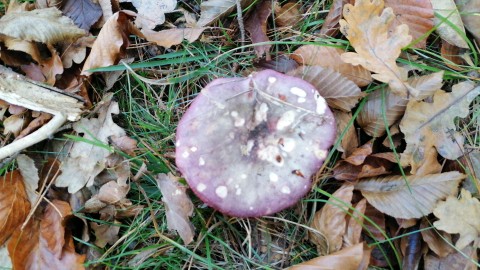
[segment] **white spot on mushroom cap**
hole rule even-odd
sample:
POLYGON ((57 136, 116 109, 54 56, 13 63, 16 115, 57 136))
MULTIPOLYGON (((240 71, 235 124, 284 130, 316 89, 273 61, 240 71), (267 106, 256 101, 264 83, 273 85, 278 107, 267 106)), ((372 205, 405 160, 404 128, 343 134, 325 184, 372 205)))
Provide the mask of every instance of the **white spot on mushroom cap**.
POLYGON ((325 159, 327 155, 328 152, 326 150, 318 149, 314 149, 314 153, 317 158, 320 159, 325 159))
POLYGON ((199 166, 204 166, 205 165, 205 161, 202 156, 201 158, 200 156, 199 161, 199 166))
POLYGON ((175 142, 175 146, 178 147, 181 145, 180 142, 180 140, 178 140, 175 142))
POLYGON ((307 94, 306 91, 300 88, 296 87, 292 87, 290 90, 291 93, 297 96, 305 98, 307 94))
POLYGON ((269 77, 268 79, 269 83, 275 83, 277 79, 274 77, 269 77))
POLYGON ((242 179, 246 179, 247 177, 247 175, 246 174, 241 174, 240 176, 242 179))
POLYGON ((241 195, 242 191, 240 188, 237 188, 235 194, 237 195, 241 195))
POLYGON ((238 112, 236 111, 232 111, 230 114, 231 116, 235 118, 238 117, 238 112))
POLYGON ((288 186, 284 186, 281 188, 281 192, 285 194, 290 194, 291 192, 290 188, 288 186))
POLYGON ((295 111, 292 110, 284 112, 278 121, 276 126, 277 130, 282 130, 289 126, 294 122, 295 118, 295 111))
POLYGON ((198 148, 194 146, 189 149, 193 152, 195 152, 199 149, 198 148))
POLYGON ((243 118, 236 118, 234 124, 235 127, 240 127, 244 125, 245 121, 245 119, 243 118))
POLYGON ((201 183, 199 183, 196 188, 198 188, 196 189, 200 192, 202 192, 207 188, 205 184, 201 183))
POLYGON ((266 103, 262 103, 256 111, 255 116, 255 121, 257 124, 262 122, 263 121, 267 121, 267 113, 268 109, 269 109, 267 104, 266 103))
POLYGON ((283 141, 283 145, 280 145, 281 149, 286 152, 290 152, 295 148, 296 144, 295 140, 291 138, 284 138, 283 141))
POLYGON ((186 149, 182 154, 183 159, 184 158, 188 158, 190 154, 189 153, 186 149))
POLYGON ((324 114, 326 110, 327 106, 325 99, 323 97, 319 97, 316 102, 316 112, 319 114, 324 114))
POLYGON ((249 208, 249 210, 253 210, 254 209, 251 205, 249 208))
POLYGON ((254 145, 254 140, 248 140, 246 145, 241 145, 241 151, 243 155, 249 155, 254 145))
POLYGON ((176 196, 182 194, 182 193, 180 189, 176 189, 175 192, 172 193, 172 196, 176 196))
POLYGON ((278 180, 278 175, 272 172, 270 172, 269 177, 270 181, 273 182, 277 182, 278 180))
POLYGON ((260 160, 264 160, 278 166, 283 166, 284 160, 283 158, 282 158, 278 160, 277 161, 278 157, 281 157, 279 151, 278 146, 269 145, 265 147, 264 145, 261 145, 258 150, 257 152, 257 156, 260 160))
POLYGON ((216 195, 221 198, 226 198, 228 194, 228 190, 226 186, 218 186, 215 190, 216 195))
POLYGON ((301 97, 300 96, 297 100, 298 103, 303 103, 307 100, 305 98, 301 97))

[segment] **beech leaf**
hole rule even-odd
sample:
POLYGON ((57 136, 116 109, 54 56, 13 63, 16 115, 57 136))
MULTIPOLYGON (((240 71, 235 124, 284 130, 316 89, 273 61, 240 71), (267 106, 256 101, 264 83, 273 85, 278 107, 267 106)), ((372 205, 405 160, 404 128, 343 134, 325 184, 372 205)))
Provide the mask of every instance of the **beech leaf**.
POLYGON ((356 52, 347 52, 342 55, 342 60, 353 65, 361 65, 365 68, 375 73, 372 77, 381 82, 388 83, 393 93, 402 96, 410 95, 415 96, 418 94, 415 89, 408 85, 406 78, 402 73, 399 66, 396 64, 396 60, 399 56, 402 48, 406 46, 411 42, 412 38, 408 33, 409 30, 407 25, 403 24, 399 26, 390 34, 388 30, 395 16, 391 8, 384 8, 383 0, 374 1, 366 0, 357 0, 354 6, 347 4, 344 7, 344 16, 345 20, 340 20, 341 31, 348 39, 356 52))
POLYGON ((433 103, 412 100, 408 104, 403 118, 400 124, 401 131, 405 134, 406 148, 401 157, 402 165, 406 166, 411 165, 413 175, 426 159, 425 153, 429 152, 430 148, 435 147, 439 154, 445 158, 453 160, 461 156, 463 152, 464 137, 460 133, 456 131, 457 127, 454 121, 456 117, 465 118, 469 113, 469 105, 472 100, 480 94, 480 87, 475 87, 473 83, 469 82, 462 82, 452 86, 452 92, 448 93, 442 90, 437 90, 433 97, 433 103))
POLYGON ((302 66, 288 73, 290 75, 298 77, 311 83, 326 100, 329 106, 336 109, 342 110, 349 113, 356 105, 361 98, 365 96, 365 93, 361 92, 361 89, 351 81, 340 74, 331 69, 318 66, 302 66))
POLYGON ((63 41, 72 41, 86 34, 86 32, 74 25, 74 23, 68 17, 62 16, 62 12, 56 8, 47 8, 43 9, 37 9, 30 11, 13 12, 5 15, 0 19, 0 33, 12 37, 23 40, 40 42, 48 44, 54 44, 63 41))
POLYGON ((436 31, 440 36, 444 40, 451 44, 461 48, 469 48, 465 40, 464 41, 465 33, 465 29, 461 17, 454 0, 431 0, 431 3, 436 14, 434 20, 434 22, 437 28, 436 31), (454 25, 454 29, 451 25, 454 25), (461 32, 459 34, 457 30, 461 32))
POLYGON ((0 247, 8 239, 15 229, 23 223, 30 210, 30 206, 23 182, 23 179, 19 171, 11 171, 0 178, 0 247))
POLYGON ((430 214, 433 210, 437 202, 456 192, 459 184, 466 176, 456 171, 451 172, 418 176, 412 175, 404 177, 395 175, 359 181, 355 186, 355 189, 360 190, 362 194, 368 201, 373 206, 381 212, 396 218, 410 219, 411 218, 418 218, 430 214))
MULTIPOLYGON (((367 101, 361 110, 357 118, 357 122, 367 134, 373 137, 379 137, 385 134, 386 129, 385 125, 384 112, 388 128, 403 117, 409 99, 394 94, 387 88, 383 88, 377 90, 369 95, 367 101)), ((442 85, 443 71, 432 73, 432 74, 416 77, 409 78, 407 82, 418 91, 419 94, 416 99, 419 100, 432 95, 436 91, 440 89, 442 85)))
POLYGON ((369 71, 361 66, 355 66, 349 63, 345 63, 341 58, 341 56, 345 51, 338 48, 314 45, 303 45, 292 53, 291 58, 304 65, 313 66, 320 66, 326 68, 330 68, 341 74, 356 84, 360 87, 366 86, 372 82, 372 78, 369 71))
POLYGON ((474 36, 477 43, 480 41, 480 33, 478 30, 480 27, 480 16, 477 15, 480 13, 480 2, 476 0, 454 0, 460 13, 462 21, 469 32, 474 36))
POLYGON ((174 29, 171 29, 159 31, 158 32, 146 29, 143 29, 142 32, 148 41, 154 42, 158 45, 166 48, 170 48, 171 46, 181 44, 184 39, 191 43, 197 40, 206 28, 178 28, 174 29))
POLYGON ((342 246, 344 234, 345 236, 346 222, 346 217, 350 207, 353 194, 353 185, 345 184, 332 194, 332 196, 324 206, 320 210, 316 212, 313 220, 310 226, 321 233, 320 237, 316 234, 310 234, 310 240, 318 246, 319 252, 321 254, 329 254, 338 251, 342 246), (328 246, 328 250, 321 250, 324 245, 328 246), (326 239, 327 243, 323 243, 326 239))
POLYGON ((194 233, 194 229, 192 224, 189 220, 189 218, 193 213, 194 206, 190 199, 186 193, 186 187, 179 183, 177 178, 170 174, 159 174, 156 178, 158 186, 163 195, 162 200, 165 204, 168 230, 176 230, 186 245, 193 241, 194 233))
POLYGON ((471 270, 478 270, 478 263, 477 248, 470 246, 463 249, 447 255, 446 257, 442 257, 438 258, 437 256, 429 254, 425 256, 425 262, 424 269, 429 270, 450 270, 454 269, 471 270))
POLYGON ((240 1, 241 6, 244 7, 253 2, 250 0, 207 0, 202 2, 200 5, 201 11, 200 17, 197 22, 197 27, 201 27, 209 25, 213 23, 224 16, 228 15, 232 11, 236 8, 236 1, 240 1))
POLYGON ((438 229, 451 234, 461 234, 455 245, 460 250, 466 247, 473 241, 476 246, 480 245, 480 240, 479 236, 480 232, 480 219, 478 218, 480 215, 480 203, 478 199, 473 197, 469 191, 462 189, 461 192, 461 198, 459 199, 455 196, 449 196, 446 200, 439 203, 433 211, 434 215, 440 219, 432 224, 438 229))
POLYGON ((333 37, 334 36, 338 33, 340 26, 339 27, 339 22, 342 17, 343 8, 344 4, 348 3, 348 1, 346 0, 334 0, 331 5, 329 12, 326 17, 324 23, 323 23, 319 33, 321 35, 333 37))

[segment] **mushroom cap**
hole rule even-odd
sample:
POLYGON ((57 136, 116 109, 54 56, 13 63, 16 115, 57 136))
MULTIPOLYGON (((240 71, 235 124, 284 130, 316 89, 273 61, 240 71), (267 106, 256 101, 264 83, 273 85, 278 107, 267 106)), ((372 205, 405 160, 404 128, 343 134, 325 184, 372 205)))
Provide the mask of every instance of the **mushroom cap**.
POLYGON ((294 204, 309 191, 311 184, 311 176, 318 171, 326 157, 336 135, 336 127, 333 115, 325 101, 311 84, 299 78, 289 76, 270 70, 265 70, 251 74, 246 78, 225 78, 217 79, 208 84, 194 100, 180 121, 176 132, 176 163, 179 170, 197 196, 208 205, 225 214, 238 217, 256 217, 271 214, 282 210, 294 204))

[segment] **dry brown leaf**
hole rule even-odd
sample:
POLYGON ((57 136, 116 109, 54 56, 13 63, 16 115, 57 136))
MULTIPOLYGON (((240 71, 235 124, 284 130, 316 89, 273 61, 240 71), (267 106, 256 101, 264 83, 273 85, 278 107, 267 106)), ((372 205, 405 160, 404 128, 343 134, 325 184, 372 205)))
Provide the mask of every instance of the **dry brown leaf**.
POLYGON ((130 13, 121 11, 116 13, 112 16, 109 19, 104 25, 97 37, 92 47, 92 49, 84 64, 81 74, 88 76, 93 74, 87 70, 95 68, 104 67, 116 64, 121 58, 124 58, 126 49, 129 44, 129 34, 135 34, 143 38, 143 34, 129 21, 134 16, 130 13))
POLYGON ((111 224, 101 223, 103 224, 98 224, 94 222, 89 222, 90 226, 93 230, 96 238, 94 244, 99 247, 103 248, 108 244, 113 245, 119 239, 118 234, 120 229, 119 222, 116 221, 113 225, 111 224))
POLYGON ((203 27, 211 24, 215 22, 224 16, 228 15, 232 10, 236 9, 236 5, 237 1, 240 1, 241 7, 245 7, 254 1, 250 0, 205 0, 207 1, 203 1, 200 5, 201 11, 200 17, 197 22, 197 27, 203 27))
POLYGON ((334 0, 331 6, 328 14, 322 26, 319 33, 322 36, 328 36, 332 37, 336 35, 339 31, 340 26, 339 22, 342 17, 344 3, 345 4, 350 2, 346 0, 334 0))
POLYGON ((320 236, 311 232, 309 239, 312 242, 317 245, 317 249, 319 249, 319 254, 331 254, 341 249, 343 241, 343 236, 345 235, 346 223, 346 218, 350 206, 351 208, 351 201, 353 194, 353 185, 347 184, 343 184, 337 191, 332 194, 328 201, 320 210, 316 212, 314 218, 311 223, 310 227, 320 232, 320 236), (328 250, 321 250, 321 247, 325 246, 324 240, 327 240, 326 246, 328 246, 328 250))
POLYGON ((402 24, 407 24, 414 43, 413 46, 417 48, 425 48, 426 46, 427 33, 432 29, 434 25, 433 21, 434 15, 433 9, 430 0, 385 0, 385 6, 392 8, 394 13, 396 16, 390 28, 391 32, 398 26, 402 24))
MULTIPOLYGON (((357 118, 357 122, 369 136, 379 137, 385 134, 385 119, 389 127, 399 120, 404 114, 408 103, 408 99, 394 94, 387 88, 383 88, 377 90, 369 95, 367 101, 361 110, 357 118)), ((442 85, 443 71, 417 77, 412 77, 407 80, 408 84, 415 88, 418 92, 417 101, 432 95, 436 91, 440 89, 442 85)))
POLYGON ((190 43, 196 41, 200 36, 206 28, 174 28, 176 29, 171 29, 159 31, 158 32, 147 29, 143 29, 142 32, 147 40, 155 43, 160 46, 167 48, 169 48, 174 45, 178 45, 182 43, 184 39, 190 43))
POLYGON ((452 243, 450 235, 445 232, 443 232, 431 229, 426 230, 425 228, 429 228, 431 225, 424 219, 423 219, 420 226, 422 237, 424 241, 428 246, 430 250, 431 250, 441 258, 445 257, 450 254, 456 251, 451 247, 452 243))
POLYGON ((194 229, 193 225, 190 221, 189 218, 193 213, 194 206, 190 199, 186 193, 186 187, 182 185, 178 182, 178 178, 170 174, 158 174, 156 178, 158 186, 162 194, 162 200, 165 204, 168 229, 177 231, 186 246, 193 241, 194 234, 194 229))
POLYGON ((433 255, 426 255, 425 259, 424 270, 451 270, 455 269, 466 270, 477 270, 479 265, 478 264, 477 248, 470 246, 464 248, 461 252, 457 251, 443 258, 438 258, 433 255), (467 256, 468 258, 464 257, 467 256))
POLYGON ((364 216, 367 202, 364 197, 361 201, 356 204, 355 209, 350 216, 347 217, 347 222, 345 236, 344 234, 342 248, 346 248, 360 243, 364 220, 364 216))
POLYGON ((349 112, 355 107, 358 102, 358 100, 365 96, 365 93, 361 92, 361 89, 351 81, 331 69, 318 66, 302 66, 288 73, 290 75, 298 77, 311 83, 317 89, 321 96, 325 98, 329 106, 338 109, 349 112))
POLYGON ((444 62, 448 67, 458 71, 461 71, 465 69, 461 67, 459 66, 465 63, 463 59, 460 55, 460 48, 451 44, 444 40, 442 40, 442 43, 440 52, 444 62))
POLYGON ((68 17, 62 16, 62 12, 55 8, 47 8, 45 9, 38 9, 31 11, 26 11, 10 13, 3 16, 0 20, 0 33, 12 37, 23 40, 40 42, 48 44, 53 44, 65 41, 72 41, 86 34, 86 32, 74 25, 74 24, 68 17))
POLYGON ((425 154, 429 152, 429 149, 435 147, 438 152, 442 157, 453 160, 459 157, 463 154, 463 149, 464 139, 463 135, 456 131, 457 127, 454 121, 456 117, 465 118, 469 113, 469 105, 472 100, 480 94, 480 87, 476 87, 472 82, 463 82, 452 86, 452 92, 448 93, 442 90, 437 90, 433 97, 433 103, 411 100, 408 104, 403 118, 400 124, 401 131, 405 134, 405 140, 407 144, 405 151, 401 154, 401 161, 402 165, 406 166, 410 165, 412 174, 415 174, 417 169, 422 166, 426 159, 425 154))
POLYGON ((6 135, 12 133, 15 137, 18 136, 26 123, 25 117, 22 115, 12 115, 3 120, 3 129, 4 127, 3 134, 6 135))
POLYGON ((101 18, 102 14, 102 10, 99 4, 90 0, 63 0, 62 3, 62 7, 61 9, 64 15, 65 15, 74 21, 74 23, 82 29, 89 31, 91 26, 101 18))
MULTIPOLYGON (((103 26, 108 19, 113 15, 115 9, 115 11, 119 11, 113 7, 112 5, 112 1, 110 0, 98 0, 96 1, 100 6, 102 10, 102 14, 101 18, 91 27, 97 29, 103 27, 103 26)), ((116 6, 117 6, 120 4, 117 2, 115 2, 116 6)))
POLYGON ((84 269, 83 263, 85 259, 85 255, 80 255, 75 252, 71 234, 65 231, 64 224, 67 217, 71 216, 71 209, 69 204, 63 201, 53 200, 47 207, 41 218, 42 219, 32 218, 23 231, 19 228, 15 231, 8 243, 8 250, 13 263, 14 269, 71 269, 77 270, 84 269))
POLYGON ((439 202, 433 212, 434 214, 439 220, 434 222, 433 224, 437 229, 442 230, 451 234, 461 234, 455 245, 459 249, 463 249, 473 241, 476 248, 480 243, 479 233, 480 235, 480 219, 478 218, 480 215, 480 203, 478 199, 473 197, 469 191, 462 189, 461 192, 461 198, 459 199, 452 195, 447 198, 446 201, 439 202))
POLYGON ((18 166, 20 172, 23 178, 23 181, 28 199, 31 205, 34 205, 36 202, 38 197, 35 191, 37 190, 40 179, 38 170, 35 166, 33 159, 23 154, 19 154, 16 159, 18 166))
POLYGON ((359 141, 357 137, 357 133, 353 124, 350 125, 346 131, 345 130, 352 119, 352 112, 346 112, 335 110, 333 110, 337 126, 337 138, 340 138, 341 134, 344 134, 342 138, 339 146, 336 150, 343 152, 342 157, 343 158, 350 155, 353 151, 355 149, 359 146, 359 141))
POLYGON ((159 0, 155 1, 145 0, 121 0, 118 2, 130 2, 134 5, 138 12, 137 17, 135 23, 138 28, 149 29, 154 29, 158 25, 162 25, 165 21, 165 13, 174 11, 177 4, 177 0, 159 0))
POLYGON ((92 47, 95 40, 93 36, 86 36, 78 39, 72 43, 65 43, 67 42, 62 43, 61 53, 61 57, 64 68, 67 69, 71 67, 74 63, 79 64, 85 60, 86 55, 87 47, 92 47))
POLYGON ((110 139, 113 145, 122 151, 131 156, 133 156, 134 152, 137 148, 137 141, 133 139, 128 136, 124 136, 118 137, 112 136, 110 139))
POLYGON ((437 202, 456 192, 459 184, 466 176, 456 171, 451 172, 421 176, 408 176, 404 177, 395 175, 379 178, 375 178, 361 181, 355 184, 355 189, 360 190, 369 203, 382 212, 393 217, 406 219, 417 218, 430 214, 433 210, 437 202))
MULTIPOLYGON (((272 12, 273 5, 272 1, 268 0, 264 0, 258 4, 249 18, 245 21, 245 29, 250 33, 250 37, 253 44, 259 43, 266 42, 270 41, 266 33, 267 31, 267 20, 272 12)), ((254 49, 258 58, 261 58, 265 53, 268 61, 270 58, 269 51, 272 45, 266 44, 262 45, 255 45, 254 49)))
POLYGON ((288 26, 292 27, 293 26, 301 20, 300 6, 298 2, 289 2, 280 7, 277 5, 275 8, 275 24, 281 27, 284 26, 288 26))
POLYGON ((443 39, 449 43, 461 48, 469 48, 464 38, 465 34, 465 29, 460 15, 454 0, 432 0, 431 3, 433 7, 435 14, 434 22, 436 27, 437 27, 436 31, 440 36, 443 39), (459 33, 457 32, 457 28, 461 32, 459 33), (454 28, 449 25, 454 25, 454 28))
POLYGON ((466 29, 474 36, 477 43, 480 43, 480 33, 478 30, 480 27, 480 16, 477 15, 480 13, 480 3, 476 0, 454 0, 460 13, 461 17, 466 29))
POLYGON ((329 255, 323 256, 298 264, 288 268, 288 270, 331 270, 335 269, 348 270, 366 270, 368 267, 370 256, 372 250, 369 248, 363 242, 353 246, 348 247, 329 255))
POLYGON ((14 231, 18 227, 23 223, 30 210, 30 206, 23 182, 23 179, 19 171, 11 171, 0 178, 0 245, 1 247, 14 231))
POLYGON ((387 32, 395 16, 391 8, 384 8, 383 0, 374 1, 366 0, 357 0, 354 6, 347 4, 344 7, 344 20, 340 20, 341 32, 346 36, 357 53, 349 52, 342 54, 342 60, 353 65, 361 65, 365 68, 375 73, 372 77, 377 80, 388 84, 394 94, 401 96, 417 96, 417 91, 406 83, 406 78, 401 71, 399 66, 396 64, 396 60, 399 56, 402 48, 406 46, 411 42, 412 38, 408 33, 408 25, 400 25, 391 33, 387 32))
POLYGON ((291 58, 304 65, 313 66, 320 66, 326 68, 330 68, 338 72, 352 81, 360 87, 366 86, 372 82, 372 78, 370 72, 361 66, 356 66, 342 61, 341 56, 344 52, 342 49, 327 46, 307 45, 303 45, 292 53, 291 58))
POLYGON ((34 60, 38 63, 43 62, 43 57, 36 43, 34 42, 19 39, 6 36, 0 35, 0 39, 8 50, 2 52, 2 60, 6 60, 6 64, 13 66, 19 66, 22 64, 18 64, 19 61, 7 61, 10 59, 4 57, 3 54, 9 50, 14 51, 19 51, 24 52, 30 56, 34 60))
POLYGON ((271 60, 261 59, 256 63, 254 63, 254 67, 259 67, 265 69, 271 69, 277 71, 281 73, 286 73, 290 72, 294 70, 299 66, 297 62, 289 57, 281 54, 271 60))
POLYGON ((345 158, 345 161, 353 165, 359 165, 363 164, 366 158, 373 153, 373 140, 371 140, 356 149, 355 149, 352 154, 345 158))
POLYGON ((108 138, 112 136, 120 137, 126 135, 125 131, 113 122, 112 114, 119 114, 119 109, 118 104, 110 100, 111 96, 105 99, 99 111, 98 118, 93 118, 89 119, 83 118, 78 122, 73 125, 74 130, 80 134, 84 134, 82 137, 93 142, 91 143, 79 141, 74 143, 68 158, 62 163, 61 168, 62 172, 56 180, 56 186, 61 187, 68 187, 69 193, 75 193, 86 185, 91 186, 96 176, 106 168, 106 159, 111 153, 108 149, 95 145, 94 142, 108 145, 108 138))
POLYGON ((333 173, 333 177, 338 180, 350 181, 353 182, 365 178, 369 178, 388 174, 390 173, 394 163, 382 157, 380 158, 372 156, 368 156, 365 160, 362 165, 355 166, 343 160, 340 161, 335 165, 333 173))
POLYGON ((110 181, 103 185, 100 189, 98 194, 97 195, 99 200, 107 204, 114 204, 125 198, 128 192, 129 188, 128 186, 122 186, 118 184, 118 183, 114 181, 110 181))

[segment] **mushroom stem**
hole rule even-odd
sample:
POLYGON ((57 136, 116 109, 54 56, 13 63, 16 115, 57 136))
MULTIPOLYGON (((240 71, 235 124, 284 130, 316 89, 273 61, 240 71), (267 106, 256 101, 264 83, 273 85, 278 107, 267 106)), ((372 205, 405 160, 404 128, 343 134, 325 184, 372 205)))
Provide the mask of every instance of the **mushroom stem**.
POLYGON ((66 122, 67 118, 64 114, 57 114, 46 124, 34 132, 27 136, 13 142, 5 146, 0 148, 0 160, 1 160, 14 154, 47 138, 55 133, 55 131, 59 128, 66 122))

